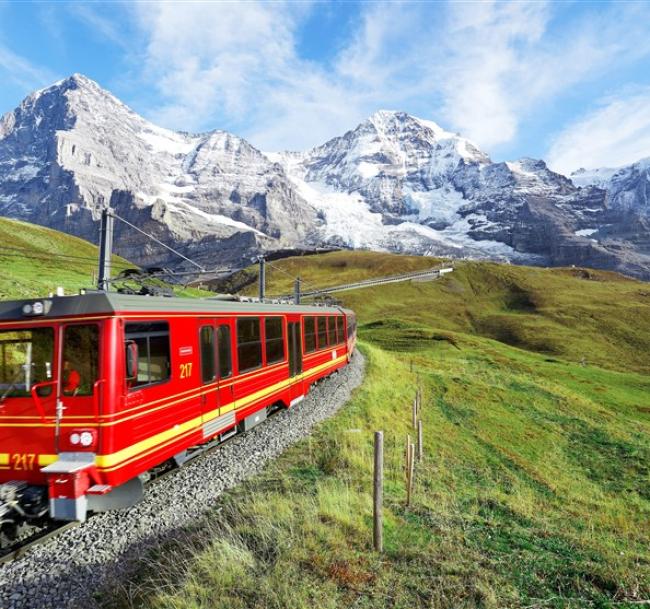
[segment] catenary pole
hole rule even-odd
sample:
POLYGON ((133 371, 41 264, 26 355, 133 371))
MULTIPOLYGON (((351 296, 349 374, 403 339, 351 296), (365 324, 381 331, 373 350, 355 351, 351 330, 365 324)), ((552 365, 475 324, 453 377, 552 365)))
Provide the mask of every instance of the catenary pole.
POLYGON ((98 284, 98 289, 104 291, 108 291, 110 286, 111 264, 113 240, 113 217, 110 208, 104 208, 102 211, 101 222, 100 245, 100 254, 98 284))

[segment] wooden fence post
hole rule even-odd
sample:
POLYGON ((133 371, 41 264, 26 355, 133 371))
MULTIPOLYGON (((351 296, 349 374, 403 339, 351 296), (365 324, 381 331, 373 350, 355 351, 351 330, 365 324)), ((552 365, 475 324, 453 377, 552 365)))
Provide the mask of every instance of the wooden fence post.
POLYGON ((383 552, 383 509, 382 505, 383 499, 383 431, 375 432, 374 463, 373 526, 373 539, 375 552, 383 552))
POLYGON ((418 418, 417 433, 417 455, 418 461, 422 461, 423 457, 423 427, 422 420, 418 418))
POLYGON ((418 428, 417 427, 417 397, 413 399, 412 410, 412 424, 414 429, 418 428))
POLYGON ((407 474, 407 498, 406 505, 410 507, 413 492, 414 480, 414 472, 415 450, 415 445, 411 443, 409 437, 408 450, 408 454, 407 465, 408 469, 407 474))

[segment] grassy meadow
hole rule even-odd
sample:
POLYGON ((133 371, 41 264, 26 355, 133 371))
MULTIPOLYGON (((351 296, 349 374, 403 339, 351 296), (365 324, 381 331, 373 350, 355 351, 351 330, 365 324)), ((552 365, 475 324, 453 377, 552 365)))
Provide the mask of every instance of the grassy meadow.
MULTIPOLYGON (((64 288, 66 294, 76 294, 81 289, 95 288, 99 261, 98 248, 87 241, 64 233, 28 223, 0 217, 0 299, 16 299, 46 296, 60 286, 64 288)), ((138 268, 134 264, 118 256, 112 256, 112 277, 116 276, 119 272, 128 268, 138 268)), ((187 288, 176 290, 178 295, 195 296, 203 293, 198 290, 187 288)), ((140 287, 131 281, 129 285, 136 290, 140 287)), ((155 281, 159 285, 165 285, 160 281, 155 281)))
MULTIPOLYGON (((133 579, 111 592, 106 606, 157 609, 357 607, 361 608, 638 607, 650 599, 650 286, 610 273, 577 269, 542 269, 460 261, 453 273, 438 281, 396 284, 341 294, 341 300, 359 313, 360 348, 366 359, 366 381, 343 410, 269 466, 264 473, 224 495, 219 509, 169 545, 146 556, 133 579), (385 431, 385 553, 372 552, 372 440, 375 429, 385 431), (405 506, 404 451, 407 433, 413 435, 410 409, 416 386, 423 391, 424 460, 417 464, 414 500, 405 506)), ((318 286, 424 268, 436 263, 430 259, 358 252, 283 260, 273 265, 318 286)), ((269 293, 290 293, 291 277, 268 268, 269 293)))

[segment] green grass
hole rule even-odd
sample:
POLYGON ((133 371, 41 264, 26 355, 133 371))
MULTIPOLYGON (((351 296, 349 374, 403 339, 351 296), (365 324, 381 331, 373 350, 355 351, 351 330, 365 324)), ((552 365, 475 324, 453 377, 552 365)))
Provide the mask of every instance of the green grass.
MULTIPOLYGON (((437 282, 399 284, 341 294, 359 316, 361 348, 367 359, 367 379, 344 410, 269 466, 263 474, 225 494, 218 509, 166 547, 145 555, 135 575, 106 604, 111 607, 179 608, 428 607, 632 607, 650 598, 650 377, 650 287, 609 273, 564 269, 547 270, 464 262, 449 277, 437 282), (384 430, 386 450, 385 513, 385 552, 379 556, 371 550, 372 439, 374 430, 384 430), (405 507, 403 457, 406 435, 415 433, 410 427, 410 406, 417 383, 422 387, 425 458, 417 467, 413 505, 405 507)), ((318 285, 430 266, 428 259, 348 252, 273 263, 318 285)), ((288 291, 291 279, 272 269, 269 279, 274 293, 288 291)))
MULTIPOLYGON (((84 288, 95 288, 99 257, 97 247, 86 241, 54 230, 23 222, 0 217, 0 299, 15 299, 45 296, 60 286, 64 288, 66 294, 73 294, 84 288)), ((138 268, 134 264, 118 256, 112 256, 112 276, 127 268, 138 268)), ((192 288, 178 289, 178 295, 189 296, 197 296, 205 293, 192 288)), ((166 285, 158 280, 158 285, 166 285)))

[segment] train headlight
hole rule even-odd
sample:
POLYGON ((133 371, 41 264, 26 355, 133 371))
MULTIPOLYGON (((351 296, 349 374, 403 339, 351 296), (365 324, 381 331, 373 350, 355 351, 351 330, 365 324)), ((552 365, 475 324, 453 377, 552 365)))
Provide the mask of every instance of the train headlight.
POLYGON ((67 437, 67 450, 75 450, 73 451, 92 449, 96 448, 97 438, 97 434, 96 430, 90 429, 73 429, 67 437))
POLYGON ((40 316, 46 314, 50 310, 52 302, 48 300, 43 301, 36 301, 32 303, 28 303, 24 304, 22 308, 22 312, 24 316, 40 316))

